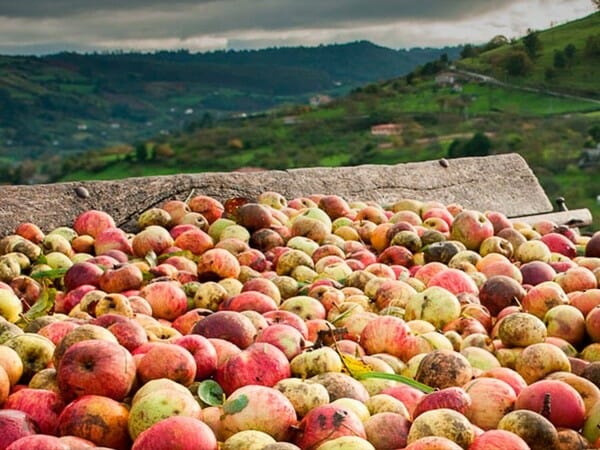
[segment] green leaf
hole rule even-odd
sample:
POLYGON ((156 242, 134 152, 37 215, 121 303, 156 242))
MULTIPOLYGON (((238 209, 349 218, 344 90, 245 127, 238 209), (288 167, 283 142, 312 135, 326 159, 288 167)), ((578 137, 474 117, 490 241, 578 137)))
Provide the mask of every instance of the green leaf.
POLYGON ((16 324, 22 327, 32 320, 45 315, 49 313, 52 309, 54 307, 57 290, 54 288, 46 288, 42 290, 42 291, 38 299, 32 306, 29 310, 22 315, 20 320, 16 324))
POLYGON ((153 250, 151 250, 145 255, 144 259, 148 264, 151 268, 156 266, 158 262, 158 258, 156 254, 153 250))
POLYGON ((384 372, 369 372, 355 375, 355 378, 359 379, 372 378, 376 378, 397 381, 401 382, 417 389, 427 394, 435 391, 435 389, 429 386, 407 377, 397 374, 388 373, 384 372))
POLYGON ((60 268, 56 269, 49 270, 32 273, 31 277, 37 280, 44 279, 48 279, 52 280, 60 278, 64 276, 68 269, 66 268, 60 268))
POLYGON ((201 400, 208 405, 213 406, 219 406, 223 404, 224 400, 224 393, 220 385, 216 381, 208 379, 203 381, 199 384, 197 392, 200 399, 201 400))
POLYGON ((247 406, 249 401, 248 397, 244 393, 236 398, 227 400, 223 405, 223 412, 226 414, 234 414, 243 410, 247 406))

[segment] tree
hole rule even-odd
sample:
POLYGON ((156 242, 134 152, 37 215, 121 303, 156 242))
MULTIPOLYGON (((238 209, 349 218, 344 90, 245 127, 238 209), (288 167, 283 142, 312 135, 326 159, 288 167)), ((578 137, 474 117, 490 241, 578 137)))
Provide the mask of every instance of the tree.
POLYGON ((596 34, 598 35, 589 36, 586 41, 584 52, 585 56, 591 58, 596 58, 600 57, 600 34, 596 34))
POLYGON ((567 63, 567 59, 564 52, 560 50, 555 50, 554 53, 553 66, 556 68, 562 69, 566 67, 567 63))
POLYGON ((570 64, 572 62, 575 56, 576 52, 576 48, 574 44, 570 43, 565 46, 564 51, 566 57, 570 64))
POLYGON ((527 53, 531 59, 535 59, 539 54, 543 46, 537 31, 530 31, 523 39, 523 44, 527 53))
POLYGON ((533 65, 531 60, 527 53, 521 50, 513 50, 505 57, 504 62, 504 67, 507 72, 509 76, 523 76, 530 72, 533 65))
POLYGON ((137 144, 135 148, 135 153, 136 161, 140 162, 145 161, 148 159, 148 150, 146 144, 142 142, 142 143, 137 144))
POLYGON ((479 54, 478 48, 470 44, 466 44, 463 48, 460 53, 460 56, 462 59, 469 58, 477 57, 479 54))

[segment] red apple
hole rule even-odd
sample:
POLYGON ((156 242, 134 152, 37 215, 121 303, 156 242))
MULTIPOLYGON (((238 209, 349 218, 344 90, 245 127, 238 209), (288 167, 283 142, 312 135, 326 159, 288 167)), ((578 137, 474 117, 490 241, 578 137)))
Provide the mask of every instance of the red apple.
POLYGON ((227 395, 229 395, 238 388, 248 385, 259 385, 272 387, 280 380, 291 376, 290 364, 285 354, 275 346, 267 343, 255 343, 239 353, 230 357, 224 364, 217 368, 215 378, 219 383, 227 395))
POLYGON ((402 341, 410 331, 404 320, 394 316, 380 316, 369 322, 364 328, 360 337, 360 341, 362 346, 368 354, 383 353, 387 353, 398 356, 401 352, 402 341))
POLYGON ((113 227, 111 228, 106 228, 97 235, 94 240, 94 251, 96 255, 107 254, 113 251, 119 251, 126 255, 131 255, 133 251, 131 241, 128 235, 120 228, 113 227))
POLYGON ((463 210, 454 217, 450 231, 451 235, 451 239, 457 240, 463 243, 469 250, 477 250, 484 239, 494 235, 494 229, 492 223, 487 219, 483 213, 472 210, 463 210))
POLYGON ((93 210, 87 210, 76 217, 76 218, 73 224, 73 229, 80 235, 89 235, 95 238, 97 236, 104 230, 108 228, 113 228, 117 226, 113 218, 107 213, 103 211, 93 210))
POLYGON ((489 430, 478 436, 475 439, 470 446, 468 450, 529 450, 530 448, 528 444, 523 439, 517 435, 508 431, 502 430, 489 430))
POLYGON ((124 404, 107 397, 95 395, 85 395, 68 404, 63 410, 59 417, 59 432, 60 436, 73 435, 93 442, 98 446, 102 446, 120 450, 129 449, 131 444, 127 428, 129 410, 124 404))
POLYGON ((472 400, 464 389, 457 387, 449 387, 427 394, 420 399, 412 413, 413 420, 423 413, 430 410, 442 408, 448 408, 459 412, 464 415, 467 415, 471 407, 472 400))
POLYGON ((87 261, 83 261, 72 265, 66 272, 64 276, 64 282, 65 290, 68 292, 83 285, 91 285, 97 287, 99 286, 99 281, 104 271, 101 267, 96 264, 87 261))
POLYGON ((197 195, 192 198, 188 201, 188 205, 191 211, 199 213, 203 215, 210 224, 222 216, 224 209, 223 205, 217 200, 211 197, 202 195, 197 195))
POLYGON ((132 450, 170 450, 174 449, 183 450, 217 450, 217 440, 212 430, 203 422, 193 417, 179 416, 173 416, 160 421, 148 428, 138 435, 133 444, 132 450))
POLYGON ((53 435, 56 435, 58 427, 58 417, 65 406, 64 401, 58 393, 44 389, 37 389, 23 388, 11 394, 4 405, 4 409, 11 409, 23 411, 29 415, 38 425, 41 433, 53 435))
POLYGON ((224 278, 237 278, 240 272, 240 265, 236 257, 227 250, 220 248, 216 248, 205 251, 198 259, 198 277, 200 281, 217 281, 224 278))
POLYGON ((177 382, 185 386, 189 386, 194 381, 196 374, 196 363, 194 358, 190 352, 182 346, 156 342, 140 359, 137 365, 137 373, 139 380, 143 383, 152 380, 162 378, 167 378, 177 382))
POLYGON ((157 281, 144 286, 140 291, 140 296, 147 300, 151 307, 153 316, 160 319, 173 320, 187 311, 188 303, 187 297, 179 283, 171 281, 157 281))
POLYGON ((125 348, 118 344, 102 340, 84 340, 74 344, 67 349, 63 355, 57 368, 57 378, 62 397, 68 400, 90 394, 105 396, 119 401, 124 399, 129 393, 133 385, 136 372, 133 357, 125 348))
POLYGON ((192 334, 198 334, 207 338, 218 338, 227 340, 242 349, 246 348, 254 342, 256 330, 249 318, 238 312, 232 311, 218 311, 197 322, 192 329, 192 334))
POLYGON ((192 334, 190 335, 182 336, 171 340, 171 342, 184 348, 192 354, 196 364, 196 380, 203 380, 213 374, 217 368, 217 353, 212 343, 206 338, 199 335, 192 334))
POLYGON ((332 404, 317 406, 307 413, 299 424, 299 434, 294 443, 302 449, 307 449, 314 448, 326 442, 342 436, 356 436, 366 439, 366 432, 363 424, 358 416, 352 411, 343 407, 332 404))

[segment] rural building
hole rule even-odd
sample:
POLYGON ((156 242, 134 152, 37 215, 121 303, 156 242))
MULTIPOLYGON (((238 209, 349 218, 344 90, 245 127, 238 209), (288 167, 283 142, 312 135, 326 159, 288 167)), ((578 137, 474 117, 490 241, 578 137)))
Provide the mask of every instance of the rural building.
POLYGON ((454 85, 457 80, 456 81, 456 76, 454 73, 450 72, 442 72, 437 75, 436 74, 435 80, 436 84, 441 85, 445 85, 450 86, 454 85))
POLYGON ((403 128, 402 124, 394 123, 383 124, 375 125, 371 127, 371 134, 374 136, 385 136, 398 135, 402 133, 403 128))
POLYGON ((580 158, 578 164, 580 168, 592 167, 596 167, 600 166, 600 144, 597 144, 596 148, 586 148, 582 150, 580 158))
POLYGON ((332 97, 331 97, 327 95, 316 95, 312 97, 311 97, 309 101, 310 105, 314 107, 316 107, 326 105, 332 102, 333 101, 332 97))

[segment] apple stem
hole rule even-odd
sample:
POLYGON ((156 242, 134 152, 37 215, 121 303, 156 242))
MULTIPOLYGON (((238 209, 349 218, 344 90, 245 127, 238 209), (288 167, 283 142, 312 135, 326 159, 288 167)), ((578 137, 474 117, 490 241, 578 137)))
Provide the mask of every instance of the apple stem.
POLYGON ((550 393, 545 393, 543 402, 543 406, 540 414, 546 418, 549 419, 551 412, 551 397, 550 393))

